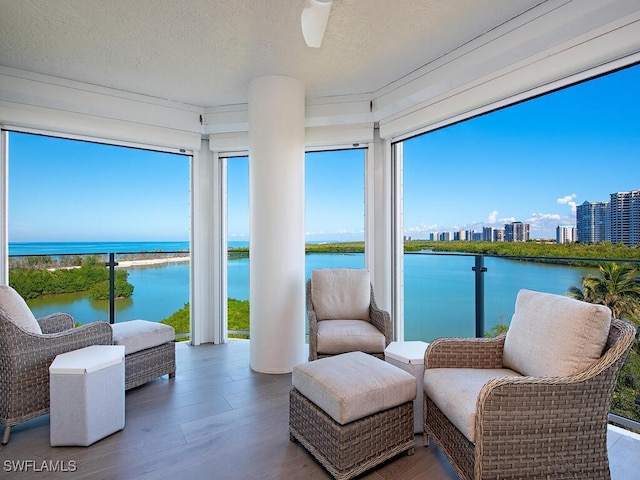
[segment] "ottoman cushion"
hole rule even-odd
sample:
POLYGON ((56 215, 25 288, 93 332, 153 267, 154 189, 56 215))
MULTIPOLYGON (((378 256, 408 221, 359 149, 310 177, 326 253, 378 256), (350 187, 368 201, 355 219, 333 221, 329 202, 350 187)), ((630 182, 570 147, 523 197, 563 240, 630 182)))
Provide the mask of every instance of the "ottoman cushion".
POLYGON ((174 340, 175 334, 173 327, 160 323, 143 320, 133 320, 111 325, 113 332, 113 343, 116 345, 124 345, 126 355, 163 344, 174 340))
POLYGON ((416 380, 410 373, 363 352, 351 352, 295 366, 293 370, 292 381, 294 387, 341 425, 402 404, 413 400, 417 394, 416 380))

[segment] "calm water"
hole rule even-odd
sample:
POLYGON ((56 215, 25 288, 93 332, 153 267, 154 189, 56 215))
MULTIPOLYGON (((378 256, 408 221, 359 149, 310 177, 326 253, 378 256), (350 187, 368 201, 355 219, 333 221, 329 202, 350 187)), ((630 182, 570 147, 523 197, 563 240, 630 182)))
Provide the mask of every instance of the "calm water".
MULTIPOLYGON (((475 336, 475 318, 473 257, 458 255, 434 255, 406 254, 405 258, 405 339, 429 341, 440 336, 475 336)), ((580 277, 591 270, 549 265, 542 265, 495 258, 485 258, 485 312, 487 330, 502 319, 508 322, 513 314, 513 306, 517 292, 521 288, 564 294, 571 285, 580 285, 580 277)), ((189 301, 189 263, 178 263, 159 266, 128 268, 129 280, 135 287, 133 298, 116 301, 116 321, 123 321, 141 318, 159 322, 181 308, 189 301)), ((188 249, 188 242, 143 242, 145 243, 35 244, 10 244, 10 254, 46 254, 127 252, 163 250, 177 251, 188 249)), ((108 319, 108 301, 90 301, 78 293, 52 296, 27 302, 37 317, 59 311, 70 312, 79 323, 108 319)), ((306 258, 306 277, 310 277, 311 271, 317 268, 333 268, 337 267, 364 268, 364 254, 308 254, 306 258)), ((249 259, 237 259, 228 262, 228 296, 242 300, 249 299, 249 259)))

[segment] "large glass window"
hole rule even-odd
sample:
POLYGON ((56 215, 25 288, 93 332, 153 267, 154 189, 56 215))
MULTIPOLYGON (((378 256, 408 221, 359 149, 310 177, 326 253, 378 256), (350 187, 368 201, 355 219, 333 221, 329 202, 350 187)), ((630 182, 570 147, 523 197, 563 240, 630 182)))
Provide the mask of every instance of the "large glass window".
MULTIPOLYGON (((576 210, 582 203, 609 202, 612 193, 640 191, 637 160, 640 153, 640 124, 637 117, 640 98, 633 94, 640 79, 640 66, 635 66, 404 141, 404 227, 405 245, 416 249, 453 253, 499 253, 552 256, 559 248, 570 249, 570 244, 557 245, 558 232, 568 232, 576 245, 576 210)), ((474 334, 474 257, 406 254, 405 259, 405 331, 409 336, 429 340, 441 335, 474 334)), ((487 330, 511 318, 516 291, 524 287, 564 294, 588 272, 582 267, 561 267, 492 258, 486 272, 485 318, 487 330)))
POLYGON ((231 157, 227 159, 227 212, 228 260, 227 264, 228 318, 229 337, 240 338, 249 338, 249 302, 250 298, 249 259, 249 160, 247 156, 242 157, 231 157))
POLYGON ((306 182, 305 186, 306 206, 306 238, 307 244, 306 267, 307 279, 313 270, 319 268, 364 268, 365 184, 365 167, 366 149, 350 149, 315 152, 307 152, 305 170, 306 182))
MULTIPOLYGON (((640 202, 635 202, 640 196, 640 123, 638 116, 640 97, 635 93, 640 82, 640 64, 407 140, 403 143, 404 223, 404 339, 430 341, 439 336, 475 336, 476 306, 484 317, 484 333, 491 336, 506 330, 513 315, 516 295, 522 288, 570 296, 594 303, 608 303, 614 315, 640 325, 640 285, 637 281, 640 270, 640 202), (595 283, 611 294, 601 296, 590 286, 595 283)), ((612 412, 640 421, 637 393, 640 389, 639 348, 636 342, 622 371, 612 402, 612 412)))
MULTIPOLYGON (((9 225, 10 283, 25 298, 36 317, 60 311, 71 313, 79 324, 109 319, 110 302, 109 272, 105 265, 111 253, 118 264, 115 274, 115 322, 141 318, 154 321, 182 318, 188 333, 189 272, 189 156, 25 133, 9 132, 9 225)), ((177 334, 185 333, 176 323, 177 334)))
MULTIPOLYGON (((364 268, 364 221, 365 149, 318 151, 305 154, 305 179, 306 239, 307 246, 306 263, 306 278, 310 277, 311 271, 317 268, 364 268)), ((228 328, 232 337, 248 337, 249 327, 250 289, 249 274, 249 157, 232 157, 227 159, 227 221, 228 243, 228 328)))

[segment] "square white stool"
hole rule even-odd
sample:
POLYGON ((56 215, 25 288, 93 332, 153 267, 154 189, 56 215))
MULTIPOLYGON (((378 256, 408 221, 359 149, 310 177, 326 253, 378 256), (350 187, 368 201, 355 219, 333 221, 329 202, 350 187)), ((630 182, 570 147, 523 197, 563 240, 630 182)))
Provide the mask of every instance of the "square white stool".
POLYGON ((103 438, 124 428, 125 424, 125 374, 124 363, 125 347, 114 345, 95 345, 56 356, 49 369, 50 375, 50 445, 55 446, 88 446, 103 438))
POLYGON ((389 363, 406 371, 413 375, 416 379, 417 385, 417 395, 414 401, 414 433, 423 433, 423 393, 424 357, 426 349, 429 344, 422 341, 407 341, 405 342, 391 342, 385 350, 385 360, 389 363))

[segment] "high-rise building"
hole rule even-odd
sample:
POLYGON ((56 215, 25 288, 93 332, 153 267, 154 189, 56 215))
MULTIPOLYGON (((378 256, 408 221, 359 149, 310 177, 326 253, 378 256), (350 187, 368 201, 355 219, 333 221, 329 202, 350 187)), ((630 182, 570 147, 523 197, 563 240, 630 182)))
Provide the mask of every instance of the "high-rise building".
POLYGON ((505 241, 510 242, 524 242, 529 241, 530 237, 530 224, 519 222, 513 222, 510 224, 505 224, 505 241))
POLYGON ((610 241, 615 244, 621 243, 628 246, 633 246, 640 245, 640 189, 628 192, 618 192, 610 195, 609 210, 610 241))
POLYGON ((505 240, 505 230, 501 228, 497 228, 493 230, 493 241, 496 242, 504 242, 505 240))
POLYGON ((490 242, 494 241, 494 228, 492 227, 483 227, 482 234, 482 241, 486 241, 490 242))
POLYGON ((560 244, 565 243, 572 243, 576 241, 576 226, 562 226, 558 225, 556 229, 556 242, 560 244))
POLYGON ((577 206, 576 211, 576 227, 577 241, 581 243, 595 243, 607 241, 611 239, 609 225, 609 202, 597 202, 593 203, 586 201, 582 204, 577 206))

